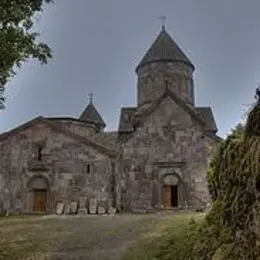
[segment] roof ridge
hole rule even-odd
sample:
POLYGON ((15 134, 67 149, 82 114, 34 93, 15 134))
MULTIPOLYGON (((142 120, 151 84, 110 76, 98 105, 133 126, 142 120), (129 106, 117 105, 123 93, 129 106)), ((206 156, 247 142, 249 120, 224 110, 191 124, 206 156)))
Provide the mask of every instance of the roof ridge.
POLYGON ((107 154, 114 156, 116 155, 116 151, 114 151, 108 148, 97 142, 93 142, 93 141, 86 137, 84 137, 72 131, 64 125, 56 122, 51 122, 45 118, 42 120, 45 120, 48 125, 55 128, 70 137, 84 143, 88 145, 91 145, 95 147, 99 150, 107 154))
POLYGON ((73 132, 63 124, 55 122, 41 116, 34 118, 31 120, 11 130, 0 135, 0 140, 2 140, 24 129, 26 129, 36 123, 41 122, 47 125, 53 129, 66 135, 69 137, 79 141, 84 144, 93 146, 94 147, 98 150, 102 152, 111 156, 116 156, 117 152, 113 150, 103 146, 102 144, 95 142, 94 142, 88 138, 79 135, 73 132))
POLYGON ((203 126, 205 126, 205 122, 199 118, 195 111, 189 106, 180 98, 167 87, 166 87, 165 91, 162 93, 160 97, 153 102, 152 103, 147 109, 142 112, 138 114, 138 117, 147 116, 151 114, 161 103, 165 98, 169 96, 170 97, 187 112, 194 118, 203 126))
POLYGON ((39 117, 36 117, 22 124, 21 124, 18 126, 8 131, 4 132, 0 134, 0 140, 13 134, 14 133, 15 133, 23 129, 25 129, 31 125, 32 125, 38 121, 39 121, 44 118, 41 116, 37 116, 39 117))

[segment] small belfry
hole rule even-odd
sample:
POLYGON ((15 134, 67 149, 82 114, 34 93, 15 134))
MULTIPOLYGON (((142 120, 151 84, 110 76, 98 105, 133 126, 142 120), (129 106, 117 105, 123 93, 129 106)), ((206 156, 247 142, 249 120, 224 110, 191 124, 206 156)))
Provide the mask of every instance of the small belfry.
POLYGON ((95 107, 93 103, 93 98, 94 94, 93 93, 89 93, 89 103, 86 108, 80 116, 79 119, 84 122, 91 123, 89 124, 94 124, 99 130, 103 130, 106 126, 106 125, 103 119, 95 107))

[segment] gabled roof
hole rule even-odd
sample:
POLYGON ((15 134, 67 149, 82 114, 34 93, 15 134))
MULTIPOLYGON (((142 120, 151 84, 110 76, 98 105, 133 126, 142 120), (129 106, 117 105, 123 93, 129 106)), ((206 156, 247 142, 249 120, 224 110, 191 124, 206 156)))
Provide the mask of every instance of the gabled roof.
POLYGON ((190 65, 194 70, 194 66, 188 58, 167 32, 166 31, 164 27, 163 27, 160 33, 155 40, 142 59, 138 65, 136 69, 137 72, 140 67, 149 64, 153 62, 159 62, 166 61, 164 62, 176 61, 183 62, 190 65))
POLYGON ((184 110, 196 121, 203 127, 205 127, 205 123, 197 114, 195 109, 190 105, 189 105, 174 93, 167 87, 163 93, 157 100, 153 101, 149 107, 145 110, 140 113, 138 113, 138 117, 148 116, 149 115, 162 103, 165 98, 169 97, 173 100, 184 110))
POLYGON ((132 107, 124 107, 120 109, 122 110, 121 111, 120 118, 118 130, 120 132, 132 132, 133 130, 133 120, 134 114, 136 110, 136 108, 132 107))
POLYGON ((81 115, 80 114, 79 120, 82 121, 91 122, 102 128, 105 128, 106 126, 106 125, 101 116, 96 109, 91 100, 88 105, 81 115))
POLYGON ((49 120, 43 117, 39 116, 39 117, 35 118, 16 128, 11 130, 11 131, 4 133, 0 135, 0 141, 5 139, 9 137, 10 136, 14 135, 21 131, 26 129, 29 128, 37 123, 42 123, 48 126, 55 131, 59 132, 86 145, 92 146, 92 147, 96 149, 102 153, 107 155, 111 157, 115 157, 117 153, 115 150, 111 149, 108 148, 99 143, 93 141, 86 137, 83 137, 75 133, 70 130, 65 126, 62 124, 52 121, 49 120))
POLYGON ((154 101, 146 108, 140 112, 140 109, 138 112, 138 108, 128 107, 121 109, 121 113, 118 132, 125 133, 129 133, 129 135, 125 137, 125 141, 126 140, 131 137, 134 130, 134 124, 143 119, 141 118, 149 115, 162 103, 165 98, 169 97, 172 99, 193 118, 202 128, 205 135, 209 137, 218 141, 222 139, 216 135, 217 129, 216 125, 212 111, 210 107, 200 107, 196 108, 186 103, 174 93, 167 87, 164 92, 158 99, 154 101))
POLYGON ((218 131, 215 120, 213 114, 212 109, 209 107, 196 107, 197 115, 205 122, 206 126, 205 128, 208 130, 212 131, 216 133, 218 131))

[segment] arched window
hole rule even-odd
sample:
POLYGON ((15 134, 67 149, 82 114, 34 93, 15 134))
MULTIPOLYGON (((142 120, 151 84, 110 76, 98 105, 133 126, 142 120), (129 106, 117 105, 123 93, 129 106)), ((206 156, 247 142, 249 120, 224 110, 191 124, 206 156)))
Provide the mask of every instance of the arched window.
POLYGON ((42 161, 42 146, 39 146, 38 148, 37 155, 37 159, 38 161, 42 161))
POLYGON ((90 173, 90 164, 87 164, 87 173, 90 173))

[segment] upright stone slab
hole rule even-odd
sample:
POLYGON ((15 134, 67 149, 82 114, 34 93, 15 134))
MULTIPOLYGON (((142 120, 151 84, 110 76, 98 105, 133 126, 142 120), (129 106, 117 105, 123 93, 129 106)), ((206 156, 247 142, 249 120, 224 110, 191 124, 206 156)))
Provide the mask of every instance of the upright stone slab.
POLYGON ((98 214, 105 214, 106 212, 105 208, 100 206, 98 206, 98 214))
POLYGON ((89 213, 92 214, 96 214, 97 212, 97 200, 95 199, 90 199, 89 202, 89 213))
POLYGON ((74 201, 75 202, 71 202, 70 207, 71 205, 71 213, 73 214, 77 214, 78 208, 78 203, 74 201))
POLYGON ((56 207, 56 214, 61 215, 63 213, 64 209, 64 203, 58 203, 56 207))
POLYGON ((109 215, 115 215, 117 210, 117 209, 113 207, 109 207, 108 212, 109 215))
POLYGON ((71 207, 69 203, 65 205, 64 208, 64 214, 69 215, 71 212, 71 207))
POLYGON ((87 215, 88 213, 88 212, 87 208, 82 208, 80 209, 79 207, 78 212, 78 214, 81 215, 87 215))
POLYGON ((87 198, 85 197, 80 197, 79 202, 79 208, 82 209, 87 208, 87 198))
POLYGON ((78 214, 83 215, 89 214, 88 213, 88 208, 87 210, 88 201, 86 197, 80 197, 79 201, 79 205, 78 214))

